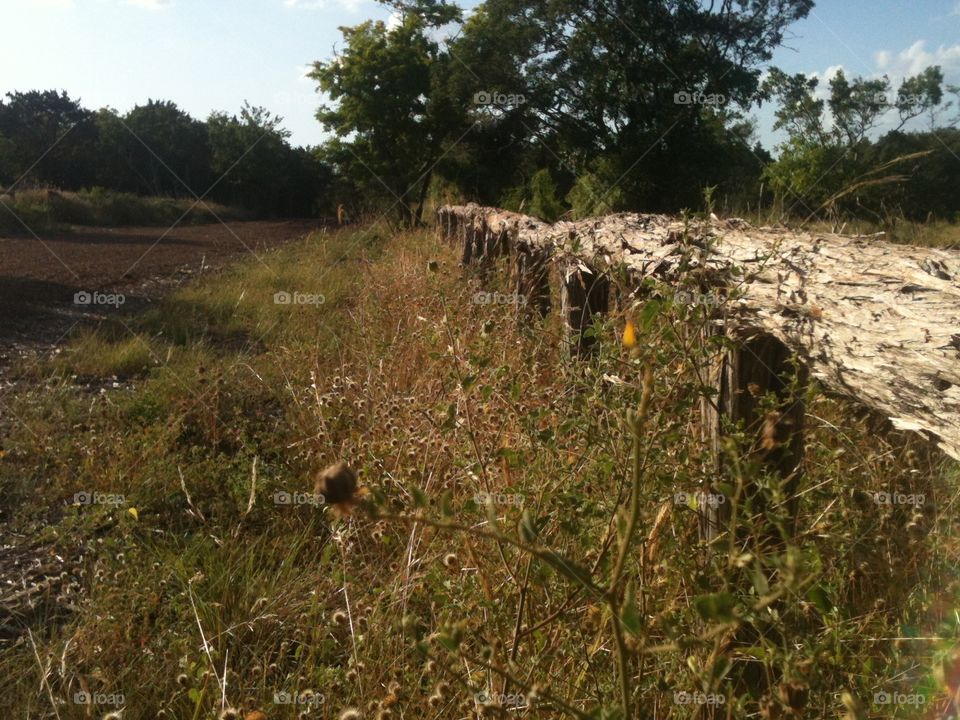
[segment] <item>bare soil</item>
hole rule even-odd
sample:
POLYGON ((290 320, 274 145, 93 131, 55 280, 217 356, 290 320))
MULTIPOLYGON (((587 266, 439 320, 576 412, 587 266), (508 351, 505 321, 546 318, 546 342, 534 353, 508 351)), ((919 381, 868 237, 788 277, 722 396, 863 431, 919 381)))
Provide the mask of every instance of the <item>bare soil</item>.
POLYGON ((151 303, 171 288, 205 271, 218 268, 230 261, 257 254, 303 236, 323 226, 323 220, 299 220, 238 222, 178 227, 171 231, 164 227, 74 228, 70 231, 30 236, 0 237, 0 375, 17 358, 56 346, 76 325, 97 318, 97 307, 74 304, 74 295, 79 292, 124 293, 126 311, 151 303))

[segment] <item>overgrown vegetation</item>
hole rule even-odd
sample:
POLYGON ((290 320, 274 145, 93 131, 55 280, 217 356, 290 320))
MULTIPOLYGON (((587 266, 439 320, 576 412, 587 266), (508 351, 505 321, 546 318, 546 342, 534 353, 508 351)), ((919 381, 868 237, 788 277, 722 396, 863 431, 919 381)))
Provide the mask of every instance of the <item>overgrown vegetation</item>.
POLYGON ((701 345, 702 308, 670 302, 671 292, 656 287, 592 330, 600 344, 592 359, 568 361, 557 317, 526 323, 514 305, 477 301, 479 291, 512 297, 501 269, 463 278, 452 251, 424 232, 393 236, 374 226, 354 233, 317 236, 178 291, 150 314, 107 323, 75 340, 54 363, 28 367, 12 409, 19 422, 4 429, 0 477, 6 543, 83 549, 66 582, 36 604, 28 635, 7 636, 0 659, 0 691, 13 716, 78 718, 118 708, 76 704, 75 693, 123 701, 124 719, 216 717, 226 706, 259 708, 271 718, 334 717, 352 707, 363 717, 624 717, 693 717, 921 717, 957 689, 958 549, 951 509, 957 500, 957 471, 910 435, 895 433, 846 404, 810 390, 805 469, 794 536, 787 533, 784 488, 760 471, 745 436, 732 432, 725 460, 734 470, 724 491, 732 503, 747 482, 760 485, 760 496, 736 503, 735 536, 782 538, 774 543, 720 541, 710 550, 698 540, 697 493, 713 464, 698 427, 703 362, 720 347, 701 345), (355 466, 369 492, 364 507, 344 518, 314 497, 313 472, 338 458, 355 466), (922 502, 878 504, 875 494, 897 492, 922 502), (89 380, 113 375, 119 387, 101 390, 89 380), (884 693, 914 700, 884 704, 884 693))
POLYGON ((894 86, 889 78, 846 77, 842 71, 829 78, 829 96, 823 99, 816 76, 790 75, 768 64, 793 23, 806 17, 814 4, 809 0, 718 5, 687 0, 610 4, 588 0, 532 6, 516 0, 486 0, 465 18, 456 6, 432 0, 385 2, 399 13, 396 26, 370 21, 343 29, 344 47, 334 58, 316 63, 312 76, 329 99, 317 116, 336 137, 321 149, 337 174, 338 188, 355 203, 393 214, 402 225, 418 222, 431 183, 436 197, 462 199, 515 209, 526 199, 525 209, 549 221, 564 214, 579 218, 621 210, 674 213, 697 207, 704 188, 714 187, 718 211, 725 215, 773 212, 777 221, 927 219, 955 222, 960 207, 952 190, 960 180, 955 108, 960 89, 945 83, 941 68, 932 65, 894 86), (761 145, 752 113, 762 102, 774 102, 777 128, 788 135, 775 149, 761 145))
POLYGON ((242 219, 248 215, 242 210, 207 201, 201 204, 186 200, 163 197, 145 197, 95 188, 74 193, 45 190, 30 190, 17 193, 13 196, 0 194, 0 229, 9 232, 40 232, 70 225, 93 226, 172 225, 217 222, 217 218, 228 220, 242 219))
MULTIPOLYGON (((194 201, 203 213, 203 202, 243 207, 246 212, 260 216, 311 216, 330 211, 329 170, 309 148, 293 148, 280 119, 264 109, 245 105, 237 116, 215 111, 205 122, 193 118, 172 102, 151 100, 122 114, 108 107, 93 112, 61 91, 10 92, 0 103, 0 193, 45 188, 66 191, 108 192, 120 197, 128 210, 135 205, 129 195, 169 197, 194 201)), ((156 214, 156 202, 143 201, 144 218, 126 222, 149 223, 156 214)))
POLYGON ((940 66, 929 66, 906 78, 829 76, 824 94, 818 76, 790 75, 769 64, 793 24, 809 16, 813 0, 710 5, 691 0, 655 0, 611 6, 591 0, 535 6, 516 0, 485 0, 468 14, 455 4, 434 0, 380 0, 395 12, 395 22, 367 21, 342 29, 344 43, 334 56, 315 62, 310 75, 319 90, 317 118, 331 136, 320 148, 293 148, 281 119, 262 108, 245 105, 237 115, 216 112, 199 121, 169 101, 150 100, 122 114, 108 107, 93 112, 61 91, 12 92, 0 105, 0 187, 108 188, 119 192, 192 198, 206 197, 259 215, 306 216, 331 213, 342 204, 351 218, 387 216, 403 228, 420 225, 427 204, 453 198, 527 209, 546 219, 586 216, 624 210, 673 213, 696 207, 705 188, 713 188, 722 214, 773 213, 779 221, 930 220, 955 223, 960 212, 955 188, 960 181, 960 136, 956 127, 960 88, 947 82, 940 66), (788 136, 774 148, 762 146, 753 112, 765 101, 776 105, 775 128, 788 136))

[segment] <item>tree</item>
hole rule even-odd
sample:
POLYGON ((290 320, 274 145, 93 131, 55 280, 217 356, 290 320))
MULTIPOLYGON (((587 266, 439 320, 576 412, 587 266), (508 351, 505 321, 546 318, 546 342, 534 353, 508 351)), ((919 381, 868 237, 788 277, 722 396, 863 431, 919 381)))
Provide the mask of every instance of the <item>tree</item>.
POLYGON ((894 96, 889 78, 865 79, 861 76, 849 81, 841 69, 829 82, 829 95, 826 100, 816 97, 819 79, 799 74, 790 76, 775 68, 770 73, 762 89, 767 97, 777 100, 775 129, 784 129, 789 136, 781 146, 778 161, 768 166, 765 173, 787 214, 799 206, 810 216, 823 209, 836 214, 840 201, 854 199, 858 191, 905 180, 900 164, 917 158, 910 154, 875 162, 877 155, 871 152, 870 136, 887 114, 894 112, 900 121, 893 132, 898 132, 911 120, 934 110, 942 101, 942 71, 933 65, 917 75, 904 79, 894 96))
POLYGON ((8 92, 6 103, 0 103, 0 137, 7 138, 0 171, 5 175, 1 178, 5 185, 16 181, 25 173, 29 174, 21 182, 51 185, 66 189, 76 189, 89 185, 94 177, 97 130, 93 114, 63 92, 50 91, 8 92))
POLYGON ((214 186, 211 194, 220 201, 239 205, 260 213, 271 214, 280 206, 285 189, 284 156, 288 148, 287 140, 289 132, 281 127, 282 118, 274 116, 265 109, 245 103, 239 117, 220 113, 212 113, 207 122, 211 152, 211 167, 214 186))
POLYGON ((205 191, 210 183, 210 150, 206 125, 180 109, 173 102, 149 100, 146 105, 137 105, 123 118, 98 116, 104 133, 103 153, 112 153, 118 160, 121 184, 132 191, 148 195, 191 196, 205 191))
POLYGON ((409 226, 421 223, 424 204, 435 166, 453 129, 463 125, 464 108, 451 100, 444 78, 451 60, 427 34, 431 24, 452 17, 449 11, 426 17, 415 7, 406 9, 398 25, 391 29, 381 22, 368 21, 357 26, 341 29, 346 42, 346 49, 331 62, 316 62, 310 75, 336 105, 321 107, 316 117, 337 136, 324 147, 324 155, 340 173, 350 178, 363 193, 380 201, 381 206, 395 208, 401 225, 409 226))
POLYGON ((759 96, 760 65, 769 59, 790 24, 808 14, 813 0, 757 0, 748 2, 707 4, 694 0, 570 0, 532 4, 515 0, 486 0, 452 48, 480 89, 523 94, 524 105, 502 115, 502 123, 520 122, 526 129, 525 137, 551 149, 553 167, 578 176, 590 174, 596 186, 599 163, 610 177, 609 191, 621 195, 627 207, 670 211, 699 202, 703 186, 741 183, 757 177, 760 164, 744 162, 753 150, 737 128, 743 111, 759 96), (749 166, 754 178, 744 178, 741 173, 749 166))
POLYGON ((873 144, 866 159, 869 165, 882 165, 903 157, 914 157, 910 161, 902 163, 902 171, 907 177, 903 182, 879 187, 860 193, 856 200, 857 207, 882 219, 899 215, 915 221, 925 221, 932 216, 953 221, 960 221, 960 194, 956 190, 960 185, 960 130, 947 127, 929 131, 907 133, 900 130, 889 132, 873 144))

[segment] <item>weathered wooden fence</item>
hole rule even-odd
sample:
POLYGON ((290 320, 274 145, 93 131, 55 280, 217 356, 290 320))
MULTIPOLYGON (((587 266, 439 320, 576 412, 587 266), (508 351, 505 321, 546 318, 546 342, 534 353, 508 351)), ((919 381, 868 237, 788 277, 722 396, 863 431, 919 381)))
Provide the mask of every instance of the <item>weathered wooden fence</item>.
POLYGON ((486 264, 503 255, 515 263, 516 290, 538 313, 546 314, 558 295, 574 354, 587 350, 591 339, 581 334, 595 314, 608 311, 611 277, 617 275, 638 286, 647 277, 722 298, 711 332, 725 333, 737 342, 712 368, 718 394, 703 404, 704 425, 712 442, 719 443, 724 415, 775 438, 766 461, 778 472, 795 483, 802 451, 803 396, 797 395, 797 362, 801 384, 808 372, 830 390, 851 397, 890 419, 895 427, 919 432, 953 458, 960 459, 960 256, 959 252, 891 244, 876 236, 851 236, 752 226, 741 220, 682 220, 662 215, 618 214, 576 222, 547 223, 516 213, 471 204, 441 207, 436 215, 440 236, 461 245, 463 264, 486 264), (760 414, 756 397, 772 390, 781 398, 780 412, 760 414), (549 267, 558 269, 559 289, 551 293, 549 267))

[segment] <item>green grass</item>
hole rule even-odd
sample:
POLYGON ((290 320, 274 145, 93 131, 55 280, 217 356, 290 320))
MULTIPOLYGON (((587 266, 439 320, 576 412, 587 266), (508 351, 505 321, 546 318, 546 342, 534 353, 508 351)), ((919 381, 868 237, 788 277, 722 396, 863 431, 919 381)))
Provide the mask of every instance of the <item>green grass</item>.
POLYGON ((18 191, 14 197, 0 194, 0 231, 19 233, 27 232, 25 226, 36 232, 60 229, 71 225, 90 226, 170 225, 182 217, 182 224, 195 224, 217 222, 217 216, 225 220, 245 219, 245 212, 209 201, 197 204, 191 199, 156 197, 146 197, 97 188, 76 192, 63 192, 51 190, 34 190, 18 191))
POLYGON ((74 338, 64 355, 53 363, 65 371, 81 377, 126 379, 143 375, 156 363, 149 339, 139 335, 129 335, 115 339, 107 338, 104 334, 92 331, 84 331, 74 338))
MULTIPOLYGON (((227 705, 264 710, 269 718, 332 717, 354 707, 366 718, 616 717, 625 691, 637 717, 920 717, 945 698, 943 665, 954 660, 960 603, 953 505, 957 498, 957 470, 910 435, 890 432, 852 406, 810 390, 805 477, 795 538, 776 549, 749 542, 708 552, 698 540, 697 515, 674 496, 698 490, 712 462, 700 436, 698 394, 706 349, 699 344, 702 317, 690 306, 624 310, 597 327, 601 351, 579 364, 564 359, 558 318, 523 324, 510 306, 472 303, 477 290, 513 291, 503 265, 481 279, 457 269, 455 253, 424 232, 395 235, 368 228, 310 238, 178 289, 152 312, 79 335, 10 402, 18 421, 3 440, 0 492, 9 509, 5 536, 84 545, 82 600, 64 622, 33 622, 31 642, 0 646, 0 694, 19 717, 89 717, 72 696, 80 689, 125 696, 124 719, 218 717, 225 669, 227 705), (312 492, 314 472, 338 458, 351 463, 370 492, 368 508, 342 518, 325 506, 274 504, 275 492, 312 492), (641 398, 643 366, 653 369, 647 421, 634 432, 626 420, 641 398), (918 508, 876 505, 869 492, 924 493, 930 501, 918 508), (879 691, 925 694, 924 706, 873 704, 879 691), (98 392, 72 378, 123 376, 133 385, 98 392), (75 492, 122 495, 120 506, 70 504, 75 492), (677 691, 725 697, 719 707, 676 703, 677 691), (637 351, 629 352, 618 341, 627 314, 638 323, 637 351), (278 291, 324 297, 323 304, 277 304, 278 291), (625 543, 621 512, 633 506, 635 530, 625 543), (533 708, 504 708, 482 700, 490 695, 533 708), (299 704, 274 701, 307 692, 315 700, 299 704)), ((758 482, 770 512, 760 516, 749 500, 738 506, 737 529, 754 538, 785 523, 781 488, 735 444, 747 438, 731 433, 731 490, 758 482)))

